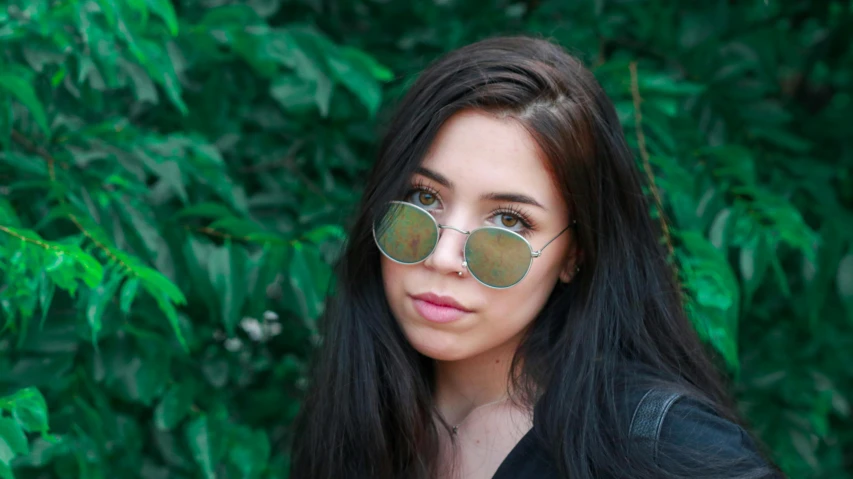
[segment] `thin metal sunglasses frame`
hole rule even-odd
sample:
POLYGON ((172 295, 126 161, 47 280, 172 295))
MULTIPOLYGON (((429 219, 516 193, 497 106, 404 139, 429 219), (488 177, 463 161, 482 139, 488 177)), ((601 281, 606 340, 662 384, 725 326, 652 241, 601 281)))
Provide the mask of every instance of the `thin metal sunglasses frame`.
POLYGON ((443 229, 450 229, 466 235, 466 240, 462 250, 463 258, 462 267, 466 269, 474 279, 485 286, 495 289, 506 289, 516 285, 522 281, 527 275, 532 265, 533 259, 540 257, 545 248, 567 231, 577 225, 577 221, 574 220, 538 250, 534 250, 532 246, 528 240, 517 232, 494 226, 484 226, 476 228, 470 231, 466 231, 449 225, 441 225, 430 212, 425 209, 409 202, 401 201, 390 201, 389 204, 400 204, 406 206, 412 207, 426 214, 435 226, 438 231, 437 238, 431 250, 421 260, 414 262, 405 262, 399 261, 386 253, 380 245, 376 237, 376 226, 372 227, 375 244, 376 243, 380 252, 393 262, 404 265, 413 265, 421 263, 430 257, 434 252, 437 247, 441 236, 440 231, 443 229), (492 229, 513 235, 522 240, 527 246, 530 253, 530 258, 525 272, 518 281, 507 286, 494 286, 486 283, 481 280, 469 269, 465 252, 472 233, 481 230, 492 230, 492 229))

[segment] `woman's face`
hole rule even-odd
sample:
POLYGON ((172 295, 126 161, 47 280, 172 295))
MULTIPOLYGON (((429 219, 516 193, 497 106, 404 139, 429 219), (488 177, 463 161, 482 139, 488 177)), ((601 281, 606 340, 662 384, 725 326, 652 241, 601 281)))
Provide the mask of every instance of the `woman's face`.
POLYGON ((519 233, 527 239, 534 250, 540 250, 551 238, 558 237, 532 263, 530 270, 521 282, 507 289, 492 289, 480 283, 462 266, 465 235, 451 229, 442 229, 438 244, 431 256, 417 265, 401 265, 383 256, 381 262, 385 292, 393 313, 413 347, 426 356, 443 361, 467 359, 515 343, 540 311, 558 280, 569 281, 575 264, 572 258, 573 229, 560 234, 570 223, 568 209, 545 167, 544 159, 534 140, 516 120, 497 118, 484 112, 464 111, 453 116, 442 126, 418 172, 411 178, 412 188, 404 200, 430 211, 439 223, 468 231, 486 225, 502 227, 519 233), (438 306, 448 301, 433 298, 417 299, 430 293, 456 302, 463 310, 438 306))

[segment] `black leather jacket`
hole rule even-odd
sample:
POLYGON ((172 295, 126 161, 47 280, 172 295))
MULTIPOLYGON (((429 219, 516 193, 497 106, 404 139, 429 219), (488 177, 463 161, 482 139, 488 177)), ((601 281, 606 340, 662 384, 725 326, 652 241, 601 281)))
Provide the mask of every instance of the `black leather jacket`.
MULTIPOLYGON (((696 400, 684 397, 674 402, 663 419, 656 447, 655 463, 660 467, 661 476, 682 477, 693 477, 697 476, 726 478, 737 477, 756 479, 782 479, 782 474, 768 464, 758 451, 754 442, 742 427, 722 417, 696 400), (713 472, 710 465, 725 460, 729 465, 725 472, 713 472)), ((556 465, 550 457, 535 426, 522 439, 510 453, 494 475, 492 479, 539 479, 560 478, 556 465)))

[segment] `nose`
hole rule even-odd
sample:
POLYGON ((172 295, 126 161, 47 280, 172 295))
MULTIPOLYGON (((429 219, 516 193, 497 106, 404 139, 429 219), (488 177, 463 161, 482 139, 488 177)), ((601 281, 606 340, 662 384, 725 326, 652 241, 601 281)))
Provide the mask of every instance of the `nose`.
POLYGON ((439 230, 439 240, 433 253, 424 262, 425 266, 442 274, 455 274, 460 271, 464 270, 463 264, 464 258, 463 251, 464 245, 469 233, 468 232, 449 225, 442 225, 439 230))

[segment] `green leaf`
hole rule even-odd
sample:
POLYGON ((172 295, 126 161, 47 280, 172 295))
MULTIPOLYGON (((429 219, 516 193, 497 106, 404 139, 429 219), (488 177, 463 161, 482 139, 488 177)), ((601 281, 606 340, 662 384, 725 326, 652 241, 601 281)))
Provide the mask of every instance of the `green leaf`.
POLYGON ((796 135, 792 132, 783 130, 778 128, 753 126, 748 129, 750 134, 755 138, 764 140, 780 148, 788 150, 795 153, 805 153, 812 149, 812 144, 807 140, 796 135))
POLYGON ((87 322, 91 330, 91 338, 93 347, 97 347, 97 338, 102 326, 102 318, 105 311, 114 296, 124 276, 114 270, 109 276, 109 280, 105 283, 100 284, 89 291, 86 315, 87 322))
POLYGON ((853 253, 848 253, 841 261, 839 265, 836 280, 838 289, 838 293, 847 311, 848 317, 853 321, 853 253))
POLYGON ((227 241, 225 246, 215 249, 209 261, 209 277, 220 301, 222 320, 229 338, 234 335, 235 327, 240 321, 242 308, 247 293, 246 284, 245 265, 246 261, 245 254, 242 248, 227 241))
POLYGON ((136 13, 140 16, 140 26, 144 28, 147 24, 149 16, 148 13, 147 0, 127 0, 126 4, 129 8, 131 10, 136 13))
POLYGON ((185 259, 186 270, 191 280, 191 286, 194 292, 203 298, 215 298, 216 293, 213 288, 208 271, 209 267, 209 260, 215 247, 205 238, 197 238, 194 236, 188 236, 185 241, 182 250, 183 256, 185 259))
POLYGON ((280 7, 281 0, 250 0, 248 3, 256 12, 260 16, 265 18, 269 17, 273 15, 277 12, 280 7))
POLYGON ((217 147, 211 144, 205 143, 195 143, 191 145, 193 151, 197 157, 212 165, 220 166, 220 167, 225 165, 225 161, 221 153, 217 147))
POLYGON ((42 313, 40 320, 40 325, 43 326, 51 305, 56 289, 56 284, 50 280, 48 273, 46 271, 42 271, 39 275, 39 306, 42 313))
POLYGON ((141 267, 143 268, 136 268, 135 271, 139 279, 148 286, 162 293, 165 298, 178 305, 182 305, 186 303, 186 299, 180 289, 170 280, 158 271, 150 268, 141 267))
POLYGON ((293 253, 289 267, 289 281, 296 300, 297 309, 306 324, 313 328, 313 324, 323 311, 325 306, 324 298, 330 276, 330 271, 327 265, 323 263, 316 248, 306 246, 299 242, 294 242, 293 253))
POLYGON ((348 52, 344 51, 342 56, 331 56, 326 60, 334 75, 335 79, 347 87, 361 102, 367 109, 371 116, 375 115, 379 108, 382 98, 382 90, 380 85, 367 69, 359 62, 359 58, 350 51, 348 52))
POLYGON ((144 290, 150 294, 155 300, 161 312, 165 315, 177 338, 182 347, 186 350, 187 345, 179 324, 177 311, 174 305, 182 305, 186 303, 186 299, 181 291, 167 278, 157 271, 149 268, 140 268, 135 270, 136 273, 144 290))
POLYGON ((745 221, 749 221, 752 228, 767 228, 762 224, 755 224, 752 218, 758 213, 762 219, 771 224, 770 234, 777 236, 783 241, 796 248, 813 262, 816 260, 814 246, 818 237, 817 233, 808 226, 799 210, 787 200, 760 187, 744 186, 744 187, 731 187, 732 192, 747 198, 740 206, 752 213, 741 218, 745 221))
POLYGON ((142 39, 139 42, 140 49, 144 54, 148 61, 143 62, 147 72, 155 81, 163 86, 170 101, 177 108, 181 114, 185 116, 189 114, 188 108, 182 97, 182 88, 176 71, 171 59, 163 50, 162 46, 154 42, 142 39))
POLYGON ((101 329, 102 325, 101 319, 105 308, 108 302, 110 297, 104 285, 99 285, 90 291, 88 297, 88 304, 86 310, 86 316, 87 322, 91 330, 91 339, 93 347, 97 347, 97 337, 101 329))
POLYGON ((66 252, 71 254, 73 261, 73 265, 75 272, 79 274, 80 278, 88 287, 93 288, 97 286, 103 279, 104 275, 103 267, 95 258, 76 247, 72 248, 68 248, 66 252))
MULTIPOLYGON (((15 452, 13 450, 11 446, 5 439, 1 434, 0 436, 0 467, 5 467, 9 465, 15 456, 15 452)), ((0 473, 2 470, 0 468, 0 473)))
POLYGON ((119 63, 130 78, 137 101, 142 102, 149 102, 155 105, 159 103, 159 96, 154 83, 142 67, 128 61, 121 59, 119 63))
POLYGON ((228 361, 222 357, 215 357, 205 360, 201 367, 202 374, 209 383, 216 388, 221 388, 227 384, 229 375, 229 368, 228 361))
POLYGON ((208 417, 205 415, 201 415, 188 424, 185 430, 186 439, 193 457, 195 461, 201 469, 205 479, 216 479, 214 472, 214 463, 212 457, 212 451, 208 417))
POLYGON ((30 387, 19 391, 11 396, 4 398, 0 398, 0 408, 4 409, 11 410, 12 416, 25 432, 46 432, 48 429, 47 406, 43 396, 37 388, 30 387))
POLYGON ((767 239, 762 235, 758 235, 751 238, 745 246, 741 248, 739 260, 740 270, 744 283, 744 301, 748 305, 754 293, 758 288, 762 282, 767 270, 770 265, 769 256, 775 254, 775 248, 768 244, 767 239))
POLYGON ((11 133, 13 128, 14 118, 14 114, 10 100, 4 92, 0 91, 0 148, 8 152, 11 141, 11 133))
POLYGON ((271 449, 270 443, 266 434, 260 430, 250 430, 247 428, 237 428, 234 435, 233 444, 229 449, 228 453, 229 461, 237 467, 241 474, 240 477, 249 478, 260 477, 260 474, 266 469, 271 449))
POLYGON ((728 326, 730 316, 725 312, 718 309, 705 307, 695 304, 688 304, 686 310, 701 339, 711 345, 721 355, 729 369, 736 372, 740 367, 738 355, 737 337, 728 326))
POLYGON ((126 281, 121 290, 120 303, 120 309, 123 313, 128 314, 136 296, 140 281, 136 278, 131 278, 126 281))
POLYGON ((287 111, 294 113, 304 113, 319 104, 316 101, 318 86, 296 76, 287 75, 279 77, 272 82, 270 89, 270 94, 274 100, 287 111))
POLYGON ((27 456, 18 458, 21 466, 38 467, 44 467, 50 464, 56 456, 61 456, 68 452, 68 444, 58 437, 42 436, 34 439, 31 444, 30 448, 30 452, 27 456))
POLYGON ((738 330, 739 290, 736 279, 724 257, 709 241, 696 232, 688 231, 679 234, 686 251, 678 251, 679 261, 683 268, 684 284, 691 294, 691 299, 687 304, 688 314, 701 338, 709 343, 721 354, 732 371, 737 372, 739 368, 737 345, 738 330))
POLYGON ((262 230, 261 226, 250 220, 230 216, 228 217, 220 218, 209 225, 210 229, 221 231, 230 234, 239 238, 243 238, 258 234, 267 233, 262 230))
POLYGON ((238 4, 232 5, 225 5, 213 8, 207 9, 203 17, 199 23, 199 26, 206 27, 207 31, 213 30, 217 27, 228 27, 233 26, 242 28, 259 23, 259 18, 256 12, 250 6, 238 4))
POLYGON ((0 461, 8 465, 9 460, 4 460, 4 456, 12 453, 10 459, 16 455, 28 455, 29 449, 26 437, 20 425, 13 419, 4 417, 0 417, 0 461), (2 452, 6 449, 6 453, 2 452))
POLYGON ((179 342, 186 352, 188 348, 179 323, 177 312, 171 299, 167 297, 160 291, 153 291, 149 290, 149 292, 154 298, 160 310, 166 317, 179 342))
MULTIPOLYGON (((677 118, 679 111, 679 103, 675 98, 665 97, 658 97, 651 100, 646 104, 658 110, 667 117, 673 118, 677 118)), ((665 135, 669 138, 666 129, 658 127, 656 129, 659 137, 665 135)), ((651 126, 653 125, 647 122, 645 126, 651 126)), ((673 143, 673 141, 669 139, 668 143, 673 143)))
POLYGON ((172 36, 176 36, 179 31, 178 20, 176 16, 174 8, 170 0, 146 0, 146 2, 153 12, 157 15, 161 17, 166 24, 172 36))
POLYGON ((330 79, 324 75, 317 80, 314 96, 314 100, 322 116, 324 117, 328 116, 334 85, 330 79))
POLYGON ((305 236, 305 238, 313 243, 318 245, 330 240, 335 240, 337 241, 344 240, 346 236, 344 230, 338 225, 324 225, 308 232, 305 236))
POLYGON ((0 73, 0 89, 5 90, 10 94, 18 99, 31 113, 35 121, 46 135, 50 135, 50 129, 44 107, 38 98, 35 91, 30 83, 23 78, 7 73, 0 73))
POLYGON ((378 62, 375 58, 363 51, 352 47, 344 47, 340 49, 344 57, 350 59, 351 62, 362 65, 375 79, 384 82, 393 80, 394 76, 392 71, 378 62))
POLYGON ((682 96, 698 95, 705 91, 705 86, 683 80, 677 80, 667 75, 641 70, 638 76, 638 81, 641 94, 655 93, 682 96))
POLYGON ((150 406, 156 398, 162 394, 168 381, 172 355, 164 351, 164 343, 159 340, 145 338, 137 340, 143 345, 148 343, 153 352, 145 352, 138 349, 130 352, 118 351, 113 350, 105 352, 105 359, 108 363, 108 383, 119 396, 126 400, 133 401, 146 406, 150 406))
POLYGON ((249 261, 247 280, 249 284, 246 315, 253 317, 262 317, 267 310, 269 296, 268 292, 271 285, 278 287, 276 279, 286 265, 286 257, 291 248, 278 245, 266 244, 260 253, 249 261))
POLYGON ((18 154, 11 152, 7 152, 0 156, 0 160, 11 167, 18 170, 22 173, 27 173, 45 177, 47 173, 47 168, 45 162, 34 156, 18 154))
POLYGON ((715 175, 726 178, 730 178, 748 185, 756 184, 755 160, 751 151, 743 146, 737 145, 727 145, 719 147, 702 149, 702 152, 712 154, 717 162, 718 166, 713 170, 715 175))
POLYGON ((195 393, 195 389, 192 383, 181 382, 172 385, 169 390, 165 393, 154 412, 154 419, 156 427, 162 430, 169 430, 175 427, 190 411, 195 393))

